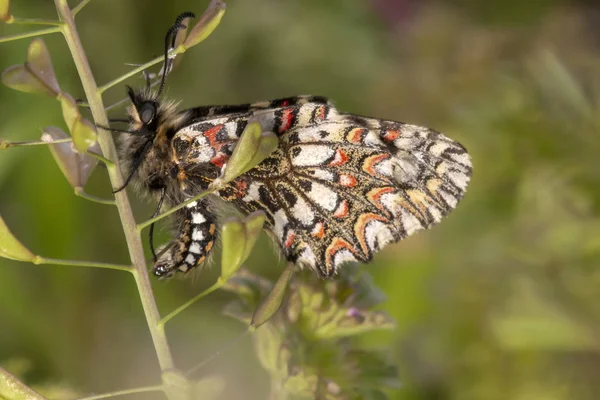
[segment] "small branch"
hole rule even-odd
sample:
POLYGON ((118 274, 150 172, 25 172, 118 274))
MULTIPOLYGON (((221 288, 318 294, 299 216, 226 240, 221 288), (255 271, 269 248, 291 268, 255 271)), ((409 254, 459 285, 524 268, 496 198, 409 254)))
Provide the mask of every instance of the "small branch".
POLYGON ((201 192, 197 195, 187 200, 157 216, 141 223, 137 225, 138 232, 143 230, 143 229, 156 222, 166 217, 183 208, 187 205, 204 197, 212 193, 218 189, 213 187, 213 188, 209 187, 209 188, 201 192))
POLYGON ((68 260, 48 258, 37 256, 36 257, 33 262, 33 264, 40 265, 53 265, 70 266, 83 267, 100 268, 118 270, 131 272, 132 270, 131 266, 123 265, 111 264, 98 262, 94 262, 73 260, 68 260))
POLYGON ((27 146, 46 145, 50 145, 64 143, 68 143, 72 141, 72 138, 66 138, 50 141, 31 141, 13 142, 5 141, 0 138, 0 150, 5 149, 11 147, 23 147, 27 146))
MULTIPOLYGON (((141 65, 125 74, 113 80, 98 88, 98 92, 101 94, 110 88, 133 76, 134 76, 151 67, 163 61, 164 61, 164 56, 160 56, 146 63, 141 65)), ((186 51, 183 47, 184 46, 180 46, 170 52, 169 55, 171 57, 178 55, 186 51)))
POLYGON ((127 389, 119 391, 110 392, 98 395, 91 396, 77 399, 78 400, 96 400, 115 397, 124 395, 142 393, 163 391, 164 389, 162 385, 156 385, 158 386, 138 387, 140 388, 127 389))
POLYGON ((72 9, 72 13, 74 17, 92 0, 82 0, 79 4, 72 9))
POLYGON ((80 187, 75 187, 74 190, 75 195, 90 201, 101 204, 110 205, 116 205, 116 203, 114 199, 105 199, 91 195, 87 194, 84 190, 84 189, 80 187))
POLYGON ((64 24, 60 21, 54 20, 36 19, 22 18, 13 17, 7 21, 5 22, 8 24, 16 24, 39 25, 47 25, 60 27, 64 24))
POLYGON ((114 162, 106 158, 101 155, 94 152, 88 151, 85 153, 95 158, 110 168, 114 168, 115 164, 114 162))
POLYGON ((190 300, 170 313, 159 321, 159 325, 163 326, 171 319, 198 301, 214 291, 218 289, 224 285, 226 281, 219 277, 217 281, 213 285, 190 300))
POLYGON ((33 31, 2 37, 0 37, 0 43, 8 42, 23 39, 40 36, 53 33, 60 32, 62 28, 61 26, 57 26, 49 28, 33 31))
POLYGON ((14 376, 4 369, 0 367, 0 399, 20 399, 43 400, 47 400, 46 398, 24 384, 14 376))

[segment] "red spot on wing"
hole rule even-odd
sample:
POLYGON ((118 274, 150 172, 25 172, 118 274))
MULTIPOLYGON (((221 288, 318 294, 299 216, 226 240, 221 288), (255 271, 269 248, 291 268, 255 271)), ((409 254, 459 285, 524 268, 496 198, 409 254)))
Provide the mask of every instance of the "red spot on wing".
POLYGON ((229 156, 221 152, 219 152, 209 161, 218 168, 222 168, 224 164, 228 161, 229 157, 229 156))
POLYGON ((289 230, 287 234, 287 236, 286 240, 284 244, 285 248, 288 249, 291 247, 296 237, 296 235, 294 231, 293 230, 289 230))
POLYGON ((325 120, 325 115, 326 107, 324 106, 319 106, 315 113, 315 121, 321 121, 325 120))
POLYGON ((217 140, 217 134, 223 129, 224 125, 223 124, 219 124, 203 132, 203 134, 208 140, 211 147, 216 148, 216 150, 220 149, 220 144, 217 140))
POLYGON ((292 127, 294 117, 294 113, 293 108, 287 108, 282 110, 281 123, 281 124, 278 130, 280 134, 288 130, 292 127))
POLYGON ((334 217, 339 218, 343 218, 347 216, 348 214, 349 209, 349 205, 347 200, 343 200, 338 207, 334 212, 334 217))
POLYGON ((340 166, 346 164, 349 159, 349 158, 346 153, 342 150, 337 150, 334 158, 329 164, 329 166, 340 166))
POLYGON ((345 174, 341 174, 339 178, 339 181, 341 185, 349 188, 353 187, 357 185, 357 181, 355 177, 351 175, 345 174))
POLYGON ((390 142, 395 140, 400 136, 400 132, 396 130, 387 130, 383 135, 384 140, 385 140, 390 142))

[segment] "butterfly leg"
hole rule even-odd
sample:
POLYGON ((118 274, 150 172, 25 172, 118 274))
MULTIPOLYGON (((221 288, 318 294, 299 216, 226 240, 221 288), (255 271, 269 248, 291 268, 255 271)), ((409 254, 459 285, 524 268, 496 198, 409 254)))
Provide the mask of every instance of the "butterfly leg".
POLYGON ((153 274, 160 278, 166 278, 171 276, 177 271, 184 273, 188 272, 204 261, 212 248, 216 237, 216 229, 215 218, 208 210, 205 203, 201 201, 195 201, 178 211, 178 217, 180 221, 178 235, 171 248, 158 259, 153 268, 153 274))

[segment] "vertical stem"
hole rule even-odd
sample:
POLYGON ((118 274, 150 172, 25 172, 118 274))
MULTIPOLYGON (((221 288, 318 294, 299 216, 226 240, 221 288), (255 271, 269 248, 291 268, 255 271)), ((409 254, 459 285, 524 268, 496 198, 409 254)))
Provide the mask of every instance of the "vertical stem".
MULTIPOLYGON (((146 263, 141 238, 136 226, 130 203, 127 196, 127 192, 123 190, 115 194, 115 199, 133 266, 132 272, 135 279, 160 366, 163 372, 174 368, 174 363, 163 327, 159 323, 160 317, 153 294, 146 267, 146 263)), ((95 122, 101 125, 108 126, 108 121, 101 96, 88 62, 74 23, 73 16, 66 0, 54 0, 60 20, 64 23, 62 30, 74 61, 93 115, 95 122)), ((98 140, 104 156, 110 160, 118 161, 118 155, 110 133, 100 129, 98 136, 98 140)), ((106 166, 113 189, 121 187, 124 182, 118 164, 106 166)))

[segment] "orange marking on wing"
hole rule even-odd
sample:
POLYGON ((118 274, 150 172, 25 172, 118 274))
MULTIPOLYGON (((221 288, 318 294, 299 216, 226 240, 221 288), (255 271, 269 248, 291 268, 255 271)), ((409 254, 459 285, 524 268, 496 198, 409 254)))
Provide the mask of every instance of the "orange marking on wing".
POLYGON ((381 202, 381 196, 387 193, 395 192, 397 189, 390 187, 381 187, 379 188, 375 188, 369 191, 367 195, 368 200, 378 208, 384 212, 388 213, 388 211, 381 202))
POLYGON ((282 111, 281 122, 281 124, 279 128, 279 133, 282 133, 290 129, 292 125, 293 119, 293 109, 291 108, 287 108, 282 111))
POLYGON ((325 236, 325 226, 323 222, 318 222, 315 226, 311 233, 311 234, 313 237, 322 238, 325 236))
POLYGON ((196 264, 197 265, 198 265, 203 262, 206 258, 205 256, 201 256, 198 260, 196 264))
POLYGON ((292 245, 296 236, 295 232, 293 230, 289 230, 291 231, 288 231, 287 238, 284 244, 285 249, 286 248, 290 248, 292 245))
POLYGON ((353 128, 347 135, 347 140, 352 143, 357 144, 362 144, 362 141, 364 136, 367 131, 367 129, 363 128, 353 128))
POLYGON ((208 252, 210 251, 213 246, 214 242, 215 241, 210 241, 210 243, 209 241, 205 247, 205 251, 208 252))
POLYGON ((377 154, 379 155, 374 155, 369 157, 364 161, 363 168, 364 171, 373 176, 375 176, 380 175, 380 174, 376 172, 374 168, 376 164, 383 160, 387 159, 391 156, 388 154, 377 154))
POLYGON ((211 224, 209 228, 209 232, 212 236, 214 234, 216 229, 216 225, 215 224, 211 224))
POLYGON ((400 132, 396 130, 387 130, 383 136, 384 140, 387 141, 391 142, 395 140, 400 136, 400 132))
POLYGON ((329 164, 329 166, 340 166, 345 164, 348 160, 349 159, 346 153, 342 150, 337 150, 335 154, 334 160, 332 160, 329 164))
POLYGON ((352 254, 356 255, 355 250, 345 239, 339 237, 335 237, 327 248, 325 254, 325 259, 326 269, 329 274, 334 268, 334 258, 337 252, 341 250, 345 249, 349 250, 352 254))
POLYGON ((315 114, 315 121, 321 121, 325 120, 325 113, 326 107, 324 106, 319 106, 315 114))
POLYGON ((337 218, 343 218, 347 216, 348 215, 349 207, 348 202, 347 200, 343 200, 335 211, 333 215, 337 218))
POLYGON ((365 255, 368 255, 370 252, 365 236, 366 232, 366 227, 369 222, 375 220, 381 221, 385 223, 389 222, 387 219, 379 215, 371 213, 367 213, 359 216, 354 226, 355 235, 359 241, 362 250, 365 255))
POLYGON ((351 175, 345 174, 341 174, 339 180, 339 181, 341 185, 349 188, 353 187, 357 185, 357 181, 355 177, 351 175))

